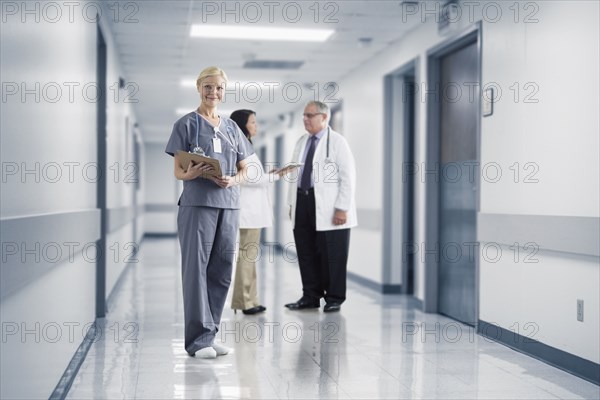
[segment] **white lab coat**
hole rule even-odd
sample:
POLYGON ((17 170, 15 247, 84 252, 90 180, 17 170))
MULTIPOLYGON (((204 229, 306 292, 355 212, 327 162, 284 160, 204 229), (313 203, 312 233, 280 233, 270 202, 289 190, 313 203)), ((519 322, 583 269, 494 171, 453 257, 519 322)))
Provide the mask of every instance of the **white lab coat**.
POLYGON ((248 181, 243 182, 240 186, 240 229, 253 229, 258 228, 271 227, 273 222, 273 208, 269 197, 268 186, 280 178, 278 175, 265 173, 261 162, 255 153, 246 159, 248 171, 248 181))
MULTIPOLYGON (((355 200, 356 178, 355 162, 349 146, 345 138, 334 130, 330 130, 329 149, 329 158, 326 157, 327 149, 327 131, 319 141, 314 155, 313 162, 314 189, 316 208, 316 231, 324 231, 350 228, 357 225, 357 220, 355 200), (347 210, 347 222, 342 225, 334 225, 332 220, 336 209, 347 210)), ((291 180, 288 195, 288 203, 292 208, 292 225, 295 226, 295 218, 298 182, 301 176, 298 171, 297 178, 291 180)), ((292 162, 301 162, 309 135, 305 133, 296 144, 292 158, 292 162)))

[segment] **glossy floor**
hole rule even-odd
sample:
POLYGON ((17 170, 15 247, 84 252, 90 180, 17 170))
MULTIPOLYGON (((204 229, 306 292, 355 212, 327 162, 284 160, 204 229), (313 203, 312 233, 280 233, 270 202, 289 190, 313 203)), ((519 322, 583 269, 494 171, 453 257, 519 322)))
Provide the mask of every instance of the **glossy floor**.
POLYGON ((178 245, 175 239, 144 240, 138 262, 128 269, 115 293, 108 315, 67 396, 72 399, 133 398, 148 399, 223 398, 276 399, 298 398, 387 399, 421 398, 506 399, 600 399, 600 387, 477 335, 472 329, 439 315, 422 314, 408 297, 397 295, 381 295, 349 281, 348 298, 340 313, 326 314, 319 310, 289 311, 282 306, 300 297, 300 277, 294 260, 263 251, 259 269, 259 296, 268 311, 258 315, 234 314, 227 303, 218 337, 234 351, 211 361, 188 357, 183 348, 183 320, 178 245))

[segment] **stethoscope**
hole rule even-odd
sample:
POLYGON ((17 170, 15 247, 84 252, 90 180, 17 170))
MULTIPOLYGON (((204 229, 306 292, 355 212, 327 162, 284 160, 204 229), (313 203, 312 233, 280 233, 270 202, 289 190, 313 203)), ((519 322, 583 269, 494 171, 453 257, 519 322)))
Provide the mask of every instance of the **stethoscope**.
POLYGON ((328 125, 327 129, 326 148, 326 154, 325 163, 331 163, 332 161, 329 156, 330 150, 330 128, 328 125))
MULTIPOLYGON (((214 138, 216 139, 219 133, 231 146, 231 150, 241 155, 242 153, 236 150, 237 146, 232 139, 230 140, 230 126, 227 126, 227 136, 220 131, 218 126, 214 126, 214 138)), ((197 111, 195 114, 196 120, 196 148, 194 146, 193 153, 202 155, 206 155, 204 151, 199 145, 199 119, 197 111)))

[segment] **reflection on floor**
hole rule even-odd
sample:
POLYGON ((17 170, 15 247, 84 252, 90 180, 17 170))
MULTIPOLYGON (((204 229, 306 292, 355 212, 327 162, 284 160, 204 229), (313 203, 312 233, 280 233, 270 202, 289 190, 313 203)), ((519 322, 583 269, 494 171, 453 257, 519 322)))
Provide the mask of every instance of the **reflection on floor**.
POLYGON ((348 286, 348 298, 340 313, 326 314, 319 310, 289 311, 282 305, 300 297, 300 277, 294 260, 264 251, 259 266, 259 297, 268 310, 264 314, 248 316, 230 310, 228 301, 218 338, 234 349, 232 353, 212 361, 188 357, 183 348, 183 318, 178 245, 176 239, 146 239, 142 246, 138 263, 129 268, 115 294, 114 301, 98 338, 90 350, 67 397, 74 399, 99 399, 138 398, 143 399, 194 398, 305 399, 328 398, 399 399, 410 398, 513 399, 600 398, 600 387, 474 334, 472 329, 439 315, 424 314, 415 308, 411 298, 397 295, 381 295, 350 282, 348 286))

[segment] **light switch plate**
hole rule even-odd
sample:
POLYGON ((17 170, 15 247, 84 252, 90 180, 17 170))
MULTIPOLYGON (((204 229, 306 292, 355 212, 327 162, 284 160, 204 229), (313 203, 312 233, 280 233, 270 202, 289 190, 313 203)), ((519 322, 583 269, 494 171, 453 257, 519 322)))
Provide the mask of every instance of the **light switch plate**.
POLYGON ((494 89, 492 88, 487 88, 483 93, 482 103, 482 108, 483 116, 485 117, 489 116, 493 114, 494 94, 494 89))

